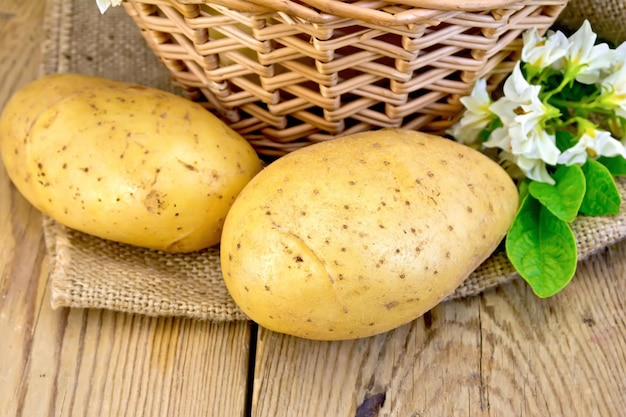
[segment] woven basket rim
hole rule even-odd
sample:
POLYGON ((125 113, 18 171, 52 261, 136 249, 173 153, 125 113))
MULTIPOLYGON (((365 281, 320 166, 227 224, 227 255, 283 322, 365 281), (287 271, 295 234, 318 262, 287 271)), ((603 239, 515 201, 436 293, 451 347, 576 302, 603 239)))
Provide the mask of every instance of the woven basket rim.
POLYGON ((216 4, 240 11, 261 12, 281 12, 310 23, 327 23, 338 18, 355 19, 384 26, 407 25, 414 24, 425 20, 434 12, 454 11, 463 12, 489 11, 507 7, 519 3, 523 3, 523 0, 481 0, 475 1, 455 0, 357 0, 350 2, 339 0, 178 0, 169 0, 180 5, 194 5, 211 3, 216 4), (384 7, 408 7, 408 9, 390 12, 380 9, 384 7))
MULTIPOLYGON (((310 144, 365 130, 389 127, 419 129, 441 135, 456 121, 462 108, 460 97, 467 95, 476 79, 487 76, 490 88, 498 84, 512 69, 512 63, 521 51, 519 35, 528 26, 546 31, 568 0, 523 0, 503 9, 471 12, 418 9, 431 19, 412 25, 384 26, 353 18, 336 17, 327 24, 315 24, 272 9, 251 10, 257 0, 127 0, 123 5, 139 26, 144 37, 155 53, 170 70, 175 83, 187 97, 200 102, 228 122, 231 127, 247 139, 261 155, 278 156, 310 144)), ((387 0, 346 0, 350 5, 365 4, 375 11, 411 10, 411 6, 387 8, 387 0)), ((323 0, 296 0, 301 7, 304 3, 323 0)), ((274 0, 286 5, 294 0, 274 0)))

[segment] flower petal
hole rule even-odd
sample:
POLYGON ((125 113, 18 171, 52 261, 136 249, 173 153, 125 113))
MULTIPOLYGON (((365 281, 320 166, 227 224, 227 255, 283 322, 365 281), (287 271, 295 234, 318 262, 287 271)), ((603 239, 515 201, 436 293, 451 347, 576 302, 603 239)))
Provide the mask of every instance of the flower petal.
POLYGON ((626 157, 626 150, 621 142, 611 136, 610 132, 599 130, 591 130, 582 135, 576 144, 563 152, 558 159, 558 163, 566 165, 584 164, 588 158, 596 159, 601 156, 609 157, 620 156, 626 157))
POLYGON ((466 109, 461 118, 447 133, 451 135, 458 141, 469 145, 475 143, 481 131, 484 130, 495 117, 489 108, 491 103, 491 99, 487 90, 486 79, 481 79, 476 82, 470 95, 464 97, 460 100, 466 109))
POLYGON ((539 159, 526 158, 526 157, 503 152, 501 156, 502 158, 515 164, 524 174, 528 178, 537 181, 554 185, 555 181, 548 172, 545 162, 539 159))
POLYGON ((567 52, 566 57, 568 61, 568 69, 574 72, 576 80, 582 83, 589 84, 597 82, 601 77, 601 73, 603 69, 610 68, 615 59, 615 51, 610 48, 606 43, 595 45, 597 36, 592 30, 589 21, 585 20, 579 30, 574 33, 569 39, 570 43, 567 52))
POLYGON ((548 67, 565 56, 569 45, 569 41, 565 35, 560 31, 549 34, 547 38, 539 36, 536 28, 525 32, 523 36, 524 46, 522 50, 522 60, 534 68, 537 73, 544 68, 548 67))

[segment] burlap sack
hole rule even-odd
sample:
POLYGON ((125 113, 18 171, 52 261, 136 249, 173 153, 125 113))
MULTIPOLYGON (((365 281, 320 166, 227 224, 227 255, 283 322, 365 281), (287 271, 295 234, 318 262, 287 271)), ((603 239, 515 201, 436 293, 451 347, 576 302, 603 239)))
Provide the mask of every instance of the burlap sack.
MULTIPOLYGON (((44 218, 44 229, 51 270, 50 281, 53 307, 101 308, 157 316, 183 316, 214 321, 245 320, 245 316, 234 303, 228 294, 221 278, 218 248, 190 254, 168 254, 107 241, 66 228, 48 218, 44 218)), ((110 9, 103 17, 98 11, 95 0, 48 0, 43 73, 74 72, 97 75, 171 90, 168 73, 148 48, 134 23, 121 8, 110 9)), ((622 207, 622 214, 613 217, 581 218, 575 222, 574 229, 579 245, 580 260, 626 237, 626 207, 622 207)), ((504 254, 500 253, 491 257, 451 295, 450 299, 473 295, 518 277, 504 254)), ((619 181, 620 191, 626 198, 626 181, 619 181)))
POLYGON ((579 28, 586 18, 589 21, 593 29, 598 35, 598 37, 615 45, 619 45, 626 40, 626 1, 622 0, 569 0, 571 1, 559 17, 558 24, 563 28, 573 31, 579 28))

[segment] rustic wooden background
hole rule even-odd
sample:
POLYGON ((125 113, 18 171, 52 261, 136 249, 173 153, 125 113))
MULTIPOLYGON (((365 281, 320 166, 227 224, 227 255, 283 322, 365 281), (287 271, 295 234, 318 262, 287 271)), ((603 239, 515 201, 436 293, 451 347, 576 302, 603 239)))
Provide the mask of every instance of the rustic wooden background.
MULTIPOLYGON (((306 341, 259 329, 248 323, 214 324, 175 318, 152 318, 93 310, 51 309, 40 214, 17 193, 4 170, 0 170, 0 416, 292 416, 401 416, 411 417, 442 416, 625 416, 626 405, 626 244, 615 245, 580 265, 578 275, 566 290, 551 299, 538 300, 522 281, 515 281, 474 298, 445 303, 421 318, 394 331, 369 339, 330 343, 306 341)), ((38 76, 45 0, 0 0, 0 109, 15 90, 38 76)))

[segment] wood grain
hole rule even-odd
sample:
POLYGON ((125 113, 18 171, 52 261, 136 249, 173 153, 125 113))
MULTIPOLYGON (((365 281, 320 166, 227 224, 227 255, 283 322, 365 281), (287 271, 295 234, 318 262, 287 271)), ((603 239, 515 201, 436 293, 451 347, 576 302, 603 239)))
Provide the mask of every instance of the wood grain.
MULTIPOLYGON (((4 391, 0 399, 0 415, 21 415, 24 402, 23 389, 27 384, 24 375, 30 371, 29 350, 37 320, 37 297, 39 293, 38 277, 43 256, 43 243, 41 235, 41 219, 39 213, 23 200, 11 185, 3 167, 0 171, 0 271, 0 334, 3 340, 0 355, 1 372, 0 383, 4 391)), ((21 2, 11 2, 4 0, 0 4, 0 109, 15 90, 37 76, 40 63, 39 46, 43 33, 39 28, 43 17, 44 3, 31 1, 21 2)))
MULTIPOLYGON (((40 214, 21 197, 0 167, 0 416, 148 416, 361 417, 506 416, 621 417, 626 409, 626 242, 614 246, 581 265, 573 282, 558 296, 544 300, 536 298, 523 281, 516 281, 476 297, 441 304, 425 316, 391 332, 371 338, 344 342, 313 342, 261 330, 257 334, 247 323, 213 324, 174 318, 148 318, 105 311, 51 308, 40 214), (251 407, 246 410, 249 355, 254 354, 251 407)), ((38 76, 40 63, 39 46, 44 35, 41 23, 45 12, 44 0, 0 0, 0 109, 14 90, 38 76)))
POLYGON ((394 331, 373 338, 346 342, 311 342, 262 330, 259 334, 252 406, 254 416, 300 416, 323 415, 359 416, 358 407, 371 398, 385 399, 376 415, 383 416, 619 416, 626 407, 626 295, 626 244, 622 243, 582 264, 574 282, 556 297, 544 300, 537 298, 523 281, 519 280, 473 298, 442 304, 423 317, 394 331))
MULTIPOLYGON (((222 415, 231 416, 242 416, 245 402, 248 355, 249 332, 246 326, 233 324, 219 325, 182 319, 159 319, 121 314, 105 311, 63 309, 52 324, 55 328, 39 325, 32 345, 31 370, 27 376, 29 388, 20 394, 24 397, 23 415, 39 415, 72 416, 76 415, 119 416, 123 415, 168 416, 222 415), (42 401, 42 394, 48 394, 46 401, 42 401), (52 346, 56 347, 54 352, 46 351, 52 346)), ((45 313, 49 318, 56 315, 45 313)))
POLYGON ((492 410, 513 410, 520 415, 602 416, 620 415, 626 408, 626 349, 624 334, 626 330, 626 282, 622 276, 626 266, 626 245, 621 244, 582 264, 574 282, 556 297, 544 300, 537 299, 523 283, 507 286, 484 297, 481 306, 481 321, 483 325, 483 349, 484 378, 489 389, 488 403, 492 410))
MULTIPOLYGON (((11 184, 4 169, 0 167, 0 332, 2 339, 0 346, 0 416, 13 416, 243 416, 245 412, 248 365, 251 332, 248 323, 214 324, 174 318, 153 318, 113 313, 108 311, 51 309, 40 213, 29 205, 11 184)), ((41 63, 40 47, 44 35, 42 27, 45 5, 43 0, 0 1, 0 109, 16 89, 38 76, 41 63)))

